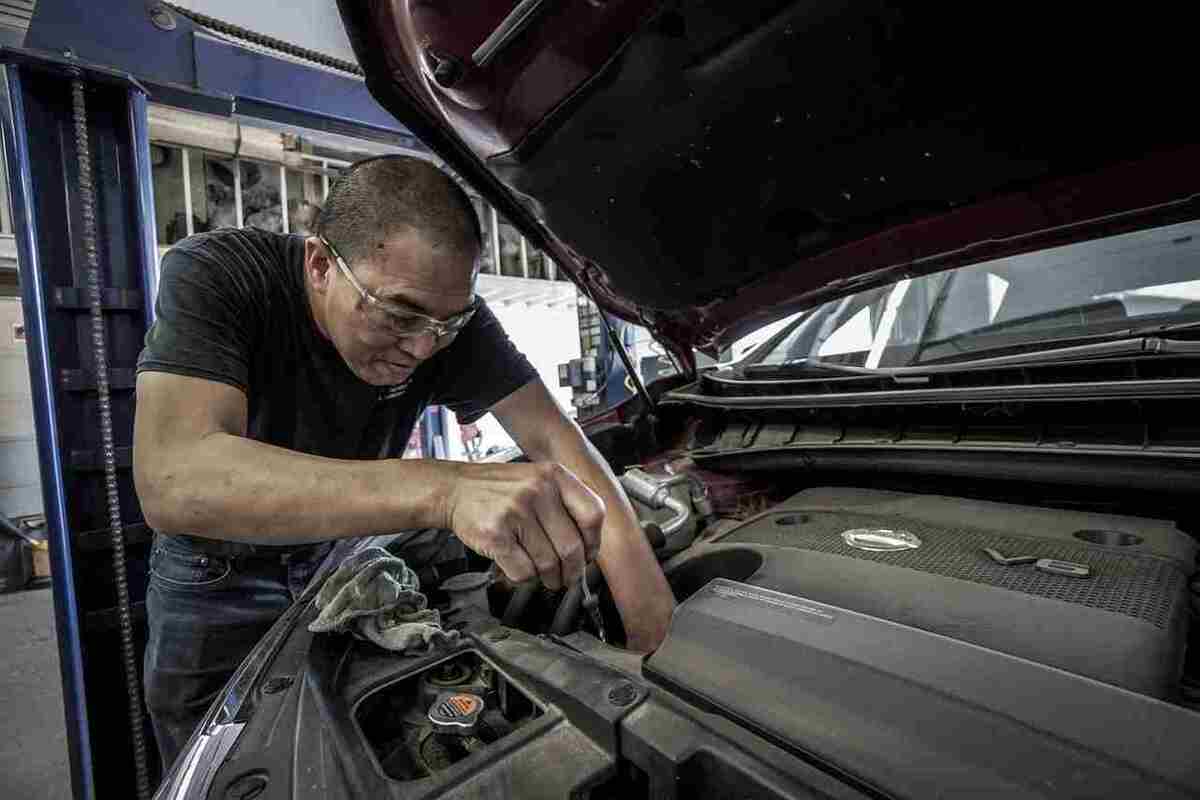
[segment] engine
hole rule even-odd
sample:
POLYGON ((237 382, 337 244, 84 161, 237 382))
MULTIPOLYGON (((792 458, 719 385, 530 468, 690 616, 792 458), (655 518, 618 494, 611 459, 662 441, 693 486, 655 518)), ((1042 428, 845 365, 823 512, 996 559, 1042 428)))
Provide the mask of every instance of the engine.
POLYGON ((621 478, 679 602, 665 642, 646 657, 619 649, 620 621, 598 570, 589 567, 589 591, 510 590, 477 571, 446 579, 433 597, 462 637, 450 651, 400 659, 358 645, 350 658, 333 651, 326 661, 345 665, 338 684, 378 770, 406 797, 457 791, 471 781, 510 781, 510 796, 781 798, 803 796, 831 775, 872 795, 871 787, 886 786, 898 796, 1190 796, 1197 783, 1194 750, 1200 719, 1184 688, 1196 542, 1170 521, 946 496, 831 486, 788 490, 780 481, 701 470, 685 463, 629 469, 621 478))
POLYGON ((685 599, 714 578, 727 578, 809 599, 960 640, 1156 697, 1173 698, 1177 695, 1189 622, 1188 585, 1196 555, 1196 542, 1166 521, 854 488, 814 488, 800 492, 743 523, 703 540, 666 564, 676 594, 685 599))

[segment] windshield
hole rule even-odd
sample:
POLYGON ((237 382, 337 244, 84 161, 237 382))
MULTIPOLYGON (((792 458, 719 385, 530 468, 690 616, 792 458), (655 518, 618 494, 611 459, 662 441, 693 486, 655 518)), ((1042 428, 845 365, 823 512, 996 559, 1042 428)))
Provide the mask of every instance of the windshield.
POLYGON ((751 363, 767 366, 821 362, 871 368, 903 366, 976 357, 980 354, 1127 329, 1200 320, 1200 222, 1189 222, 1009 257, 900 282, 828 302, 804 314, 773 347, 751 359, 751 363))

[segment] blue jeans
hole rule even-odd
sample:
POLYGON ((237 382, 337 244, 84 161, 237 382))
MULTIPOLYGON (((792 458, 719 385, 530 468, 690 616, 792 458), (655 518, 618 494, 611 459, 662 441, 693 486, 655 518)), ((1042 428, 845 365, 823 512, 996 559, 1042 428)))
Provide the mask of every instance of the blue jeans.
POLYGON ((150 558, 150 577, 146 599, 149 634, 144 660, 145 697, 165 774, 218 693, 252 648, 301 593, 331 547, 329 543, 266 555, 217 555, 198 548, 185 537, 156 535, 150 558))
MULTIPOLYGON (((297 600, 332 548, 332 542, 294 548, 262 548, 205 541, 186 536, 156 535, 150 558, 150 577, 146 600, 149 635, 144 661, 145 697, 162 762, 163 774, 168 770, 217 695, 253 647, 281 615, 297 600), (216 554, 221 550, 234 551, 233 555, 216 554)), ((401 553, 415 570, 465 556, 461 544, 449 531, 421 531, 410 537, 400 535, 401 553)))

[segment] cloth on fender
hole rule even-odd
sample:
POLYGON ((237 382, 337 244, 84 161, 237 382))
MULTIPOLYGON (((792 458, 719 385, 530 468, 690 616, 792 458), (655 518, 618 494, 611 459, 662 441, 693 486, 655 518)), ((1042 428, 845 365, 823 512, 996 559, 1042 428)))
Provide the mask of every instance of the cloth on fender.
POLYGON ((379 547, 370 547, 351 555, 325 580, 315 600, 320 614, 307 628, 312 632, 349 632, 389 650, 400 652, 423 651, 455 641, 459 632, 442 630, 438 610, 427 608, 427 598, 421 593, 418 576, 405 562, 379 547))

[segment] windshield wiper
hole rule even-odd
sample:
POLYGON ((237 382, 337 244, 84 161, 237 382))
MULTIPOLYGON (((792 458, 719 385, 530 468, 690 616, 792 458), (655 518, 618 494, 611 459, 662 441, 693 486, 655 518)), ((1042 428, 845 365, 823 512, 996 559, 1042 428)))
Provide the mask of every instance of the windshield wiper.
POLYGON ((1152 354, 1200 354, 1200 343, 1178 336, 1187 333, 1200 333, 1200 320, 1186 323, 1164 324, 1117 330, 1099 334, 1093 334, 987 347, 930 360, 912 366, 907 369, 918 371, 927 366, 976 366, 984 363, 998 366, 1058 360, 1065 358, 1093 358, 1141 353, 1152 354), (1002 352, 1009 355, 995 355, 1002 352))
MULTIPOLYGON (((1130 335, 1130 329, 1101 336, 1093 336, 1083 343, 1077 338, 1026 343, 1024 351, 1002 355, 983 355, 987 350, 974 351, 968 359, 962 355, 914 366, 872 369, 819 361, 803 360, 793 364, 767 365, 753 365, 743 368, 741 379, 751 381, 755 378, 800 379, 850 375, 890 378, 901 384, 928 380, 928 376, 962 371, 1076 361, 1167 355, 1200 356, 1200 341, 1161 335, 1130 335)), ((1200 322, 1169 326, 1156 326, 1146 329, 1158 334, 1179 333, 1189 331, 1200 332, 1200 322)), ((1008 345, 995 350, 1011 351, 1015 346, 1008 345)))
POLYGON ((890 377, 898 381, 920 380, 921 376, 971 369, 1030 365, 1064 361, 1164 355, 1200 355, 1200 342, 1184 337, 1189 333, 1200 335, 1200 321, 1121 329, 1105 333, 1004 345, 975 350, 907 366, 874 369, 808 358, 799 358, 777 364, 749 364, 740 370, 740 379, 817 379, 835 377, 890 377))
POLYGON ((808 358, 797 358, 775 364, 754 364, 743 367, 742 372, 747 378, 771 376, 793 378, 812 377, 817 378, 828 377, 832 375, 875 376, 888 373, 886 369, 873 369, 808 358))

